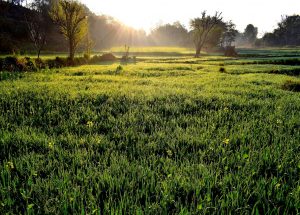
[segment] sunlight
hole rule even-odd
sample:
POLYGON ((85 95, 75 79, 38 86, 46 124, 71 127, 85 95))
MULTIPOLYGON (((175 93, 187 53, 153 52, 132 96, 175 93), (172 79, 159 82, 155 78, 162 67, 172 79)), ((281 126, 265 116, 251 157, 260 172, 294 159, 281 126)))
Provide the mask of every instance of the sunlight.
POLYGON ((232 0, 228 2, 220 0, 214 0, 202 2, 195 0, 187 0, 183 2, 176 0, 154 0, 150 1, 142 0, 130 0, 126 1, 112 0, 108 1, 98 0, 80 0, 85 4, 94 12, 97 14, 108 14, 114 17, 126 25, 139 29, 143 29, 148 32, 153 28, 159 24, 166 23, 172 23, 179 20, 186 26, 188 26, 190 19, 198 16, 202 10, 206 10, 210 13, 214 13, 216 11, 222 11, 223 15, 226 20, 233 20, 237 26, 238 30, 242 31, 246 26, 250 22, 258 27, 260 34, 270 31, 274 28, 280 20, 280 15, 297 13, 297 10, 300 6, 300 1, 287 0, 285 4, 278 0, 273 0, 271 6, 272 10, 268 11, 268 15, 266 17, 266 8, 270 7, 269 1, 254 0, 246 4, 247 6, 247 10, 240 9, 245 7, 245 2, 238 0, 232 0), (255 16, 253 16, 253 11, 255 11, 255 16))

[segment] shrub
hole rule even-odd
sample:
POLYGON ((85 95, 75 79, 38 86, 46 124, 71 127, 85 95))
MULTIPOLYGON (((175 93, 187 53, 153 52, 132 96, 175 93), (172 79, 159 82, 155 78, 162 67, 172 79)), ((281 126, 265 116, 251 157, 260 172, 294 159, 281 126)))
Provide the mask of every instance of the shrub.
POLYGON ((287 81, 282 85, 282 89, 294 92, 300 92, 300 81, 293 81, 289 80, 287 81))
POLYGON ((91 63, 96 63, 100 61, 100 56, 96 55, 94 55, 90 60, 91 63))
POLYGON ((116 58, 113 54, 110 53, 106 53, 108 54, 104 54, 100 56, 101 55, 95 55, 91 58, 90 62, 93 63, 95 63, 105 61, 113 61, 117 60, 117 56, 116 58))
POLYGON ((0 68, 0 70, 12 72, 19 72, 32 71, 36 71, 37 69, 35 62, 30 58, 29 57, 21 58, 13 57, 9 56, 11 57, 6 57, 5 59, 1 59, 0 68))
POLYGON ((28 71, 37 71, 37 66, 36 68, 35 60, 34 62, 31 58, 27 57, 25 59, 25 66, 26 66, 25 70, 28 71))
POLYGON ((3 70, 12 72, 15 71, 19 71, 18 63, 18 59, 16 57, 8 56, 10 57, 6 57, 3 62, 2 68, 3 70))
POLYGON ((55 60, 55 67, 58 68, 69 66, 68 65, 69 60, 66 58, 56 57, 55 60))
POLYGON ((46 63, 40 58, 36 58, 35 60, 35 64, 38 69, 45 69, 46 67, 46 63))
POLYGON ((123 67, 120 65, 116 68, 115 73, 115 74, 119 74, 123 71, 123 67))
POLYGON ((87 61, 89 61, 91 57, 90 54, 86 53, 85 52, 84 57, 87 61))
POLYGON ((89 60, 84 57, 77 57, 79 58, 74 58, 73 65, 81 65, 88 64, 89 61, 87 61, 89 60))
POLYGON ((225 54, 224 52, 225 56, 230 57, 236 57, 238 55, 235 49, 235 46, 227 46, 225 49, 225 54))
POLYGON ((226 72, 226 69, 224 67, 220 67, 219 72, 223 72, 222 73, 226 72))
POLYGON ((117 59, 113 54, 109 53, 105 54, 104 54, 100 57, 101 61, 113 61, 117 59))

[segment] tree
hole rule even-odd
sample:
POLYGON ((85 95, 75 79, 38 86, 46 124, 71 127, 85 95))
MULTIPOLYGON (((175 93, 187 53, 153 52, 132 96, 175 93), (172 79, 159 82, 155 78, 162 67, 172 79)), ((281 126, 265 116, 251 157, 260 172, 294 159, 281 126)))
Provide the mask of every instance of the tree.
POLYGON ((192 29, 193 37, 196 50, 195 57, 199 57, 202 49, 208 39, 208 37, 211 32, 218 23, 222 21, 222 19, 221 14, 223 13, 216 12, 214 16, 212 16, 206 15, 206 11, 203 11, 202 14, 201 18, 196 18, 191 20, 190 25, 192 29))
POLYGON ((179 46, 186 46, 189 41, 188 40, 188 30, 179 22, 174 22, 173 24, 169 24, 161 25, 152 30, 149 36, 150 41, 155 45, 179 46))
POLYGON ((264 34, 263 39, 263 43, 270 46, 299 46, 300 44, 300 16, 298 15, 292 15, 290 16, 282 16, 281 20, 278 24, 278 26, 272 33, 268 33, 264 34))
POLYGON ((225 47, 229 47, 233 45, 232 44, 235 40, 238 33, 238 31, 234 28, 236 27, 235 24, 231 21, 230 21, 226 23, 225 30, 223 33, 221 41, 221 46, 225 47))
POLYGON ((30 38, 32 42, 33 42, 37 52, 38 58, 40 57, 40 53, 42 49, 46 42, 46 37, 47 31, 46 27, 45 22, 42 15, 38 12, 34 14, 29 18, 25 16, 26 21, 28 28, 30 38))
POLYGON ((50 12, 50 15, 54 22, 58 24, 60 28, 61 33, 65 36, 68 41, 69 47, 69 56, 71 61, 73 62, 76 49, 80 42, 85 36, 88 30, 87 19, 86 15, 85 10, 82 4, 81 4, 75 0, 58 0, 57 4, 54 4, 50 12))
POLYGON ((253 26, 252 24, 248 24, 244 32, 244 37, 246 41, 249 45, 253 45, 257 38, 258 30, 258 28, 253 26))

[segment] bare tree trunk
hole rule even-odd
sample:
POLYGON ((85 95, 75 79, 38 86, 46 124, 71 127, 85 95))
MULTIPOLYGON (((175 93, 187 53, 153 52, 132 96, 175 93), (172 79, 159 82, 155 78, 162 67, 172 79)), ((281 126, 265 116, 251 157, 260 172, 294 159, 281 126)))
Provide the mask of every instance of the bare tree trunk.
POLYGON ((72 63, 73 63, 74 59, 75 51, 74 45, 72 39, 70 39, 69 44, 69 57, 72 63))
POLYGON ((200 57, 201 53, 202 46, 197 46, 196 49, 195 57, 197 58, 200 57))
POLYGON ((38 59, 40 59, 40 55, 41 49, 39 49, 38 52, 38 59))

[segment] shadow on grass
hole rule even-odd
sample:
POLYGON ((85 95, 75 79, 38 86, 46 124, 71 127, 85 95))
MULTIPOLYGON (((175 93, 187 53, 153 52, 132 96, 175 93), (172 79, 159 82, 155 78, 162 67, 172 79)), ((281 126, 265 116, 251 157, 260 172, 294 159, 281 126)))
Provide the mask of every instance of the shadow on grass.
POLYGON ((234 72, 229 72, 225 70, 227 69, 224 69, 224 71, 220 68, 219 72, 233 75, 237 75, 252 74, 278 74, 292 76, 299 76, 300 74, 300 68, 288 70, 274 70, 259 72, 261 71, 257 71, 241 72, 242 73, 234 72))

